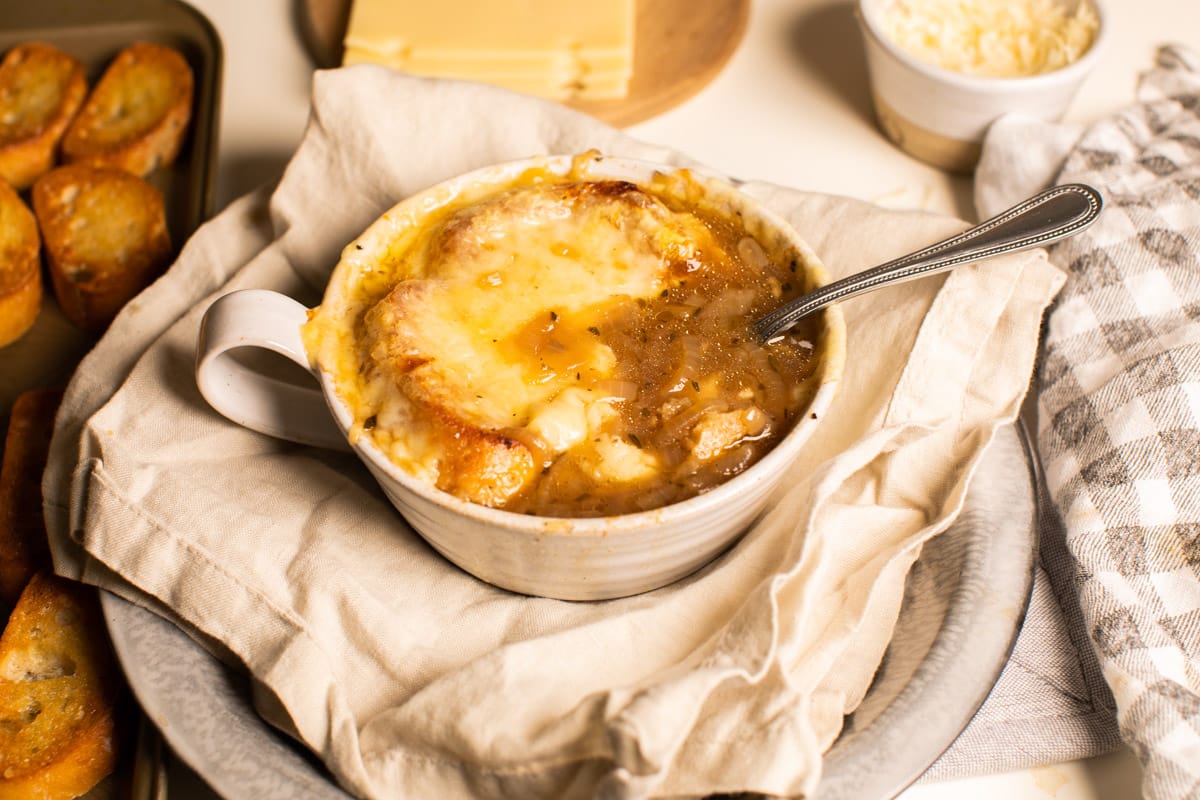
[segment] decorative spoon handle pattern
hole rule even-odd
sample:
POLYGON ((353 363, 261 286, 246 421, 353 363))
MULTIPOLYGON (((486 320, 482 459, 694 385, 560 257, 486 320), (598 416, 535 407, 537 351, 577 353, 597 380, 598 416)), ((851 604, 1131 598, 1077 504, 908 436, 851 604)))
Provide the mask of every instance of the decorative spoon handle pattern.
POLYGON ((1100 191, 1088 185, 1075 183, 1053 187, 955 236, 918 251, 831 283, 790 302, 758 320, 754 326, 761 341, 768 341, 784 332, 800 319, 829 304, 892 284, 947 270, 958 265, 1053 242, 1080 232, 1097 218, 1104 204, 1100 191))

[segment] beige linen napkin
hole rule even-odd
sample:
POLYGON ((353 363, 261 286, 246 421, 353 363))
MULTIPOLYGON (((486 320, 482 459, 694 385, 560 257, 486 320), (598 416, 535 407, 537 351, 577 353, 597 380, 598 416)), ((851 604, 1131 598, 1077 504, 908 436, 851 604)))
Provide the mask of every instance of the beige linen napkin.
MULTIPOLYGON (((408 529, 354 457, 271 440, 232 424, 205 406, 191 376, 198 322, 212 297, 239 287, 269 287, 315 303, 342 246, 398 199, 439 180, 491 162, 596 148, 610 154, 686 164, 677 152, 640 143, 596 121, 553 104, 481 86, 409 78, 375 66, 316 73, 310 128, 263 215, 264 194, 245 197, 197 232, 168 275, 135 301, 82 366, 67 395, 44 487, 57 568, 162 611, 240 660, 272 697, 270 718, 312 748, 347 790, 366 797, 646 797, 746 790, 791 796, 810 790, 820 774, 820 758, 866 690, 891 634, 908 569, 927 538, 944 529, 959 507, 972 469, 998 426, 1015 418, 1032 370, 1040 319, 1062 278, 1041 253, 1022 254, 864 296, 847 303, 848 359, 841 395, 769 512, 736 547, 697 574, 663 590, 609 602, 573 603, 517 596, 479 582, 445 562, 408 529)), ((747 182, 743 188, 791 221, 837 277, 930 242, 964 226, 942 216, 888 211, 853 200, 747 182)))

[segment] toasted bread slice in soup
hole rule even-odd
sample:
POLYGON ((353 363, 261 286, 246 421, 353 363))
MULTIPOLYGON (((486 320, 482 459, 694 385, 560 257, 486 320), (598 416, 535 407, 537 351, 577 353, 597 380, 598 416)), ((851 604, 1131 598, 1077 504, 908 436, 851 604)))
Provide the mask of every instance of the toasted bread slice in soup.
POLYGON ((36 572, 49 569, 51 564, 43 514, 41 482, 45 470, 54 423, 64 392, 58 388, 45 388, 27 391, 17 397, 12 406, 0 468, 0 605, 6 611, 14 605, 26 585, 36 572))
POLYGON ((117 683, 115 661, 106 639, 94 589, 43 572, 30 580, 0 638, 0 796, 9 800, 48 800, 72 798, 84 794, 115 769, 117 758, 117 683))
POLYGON ((43 282, 39 256, 40 242, 37 225, 33 214, 14 190, 0 181, 0 348, 18 339, 32 326, 39 312, 43 293, 43 282))
POLYGON ((11 48, 0 63, 0 179, 19 190, 27 188, 38 177, 54 167, 60 142, 88 92, 84 66, 77 59, 46 43, 32 42, 11 48))
POLYGON ((67 318, 85 330, 102 330, 124 305, 162 272, 173 254, 161 192, 141 178, 116 168, 69 165, 52 170, 34 184, 32 198, 54 291, 67 318))
POLYGON ((119 168, 143 177, 159 166, 172 163, 180 151, 192 111, 194 79, 190 66, 179 51, 161 44, 137 42, 118 53, 100 78, 67 131, 62 146, 64 161, 119 168))

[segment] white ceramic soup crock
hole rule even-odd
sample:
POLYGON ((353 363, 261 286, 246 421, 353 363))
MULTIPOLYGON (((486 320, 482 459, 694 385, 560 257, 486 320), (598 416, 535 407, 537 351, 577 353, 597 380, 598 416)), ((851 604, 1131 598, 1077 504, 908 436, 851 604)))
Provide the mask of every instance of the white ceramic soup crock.
MULTIPOLYGON (((651 510, 608 517, 552 518, 504 511, 465 501, 398 467, 364 435, 348 441, 353 416, 328 372, 312 365, 300 335, 309 309, 285 295, 265 290, 242 290, 219 297, 204 314, 197 345, 196 381, 208 404, 232 421, 262 433, 314 446, 353 449, 406 521, 443 556, 467 572, 498 587, 525 594, 571 600, 597 600, 632 595, 665 586, 697 570, 733 544, 761 512, 799 452, 832 403, 842 371, 845 326, 838 308, 825 308, 818 349, 818 387, 810 405, 790 432, 756 464, 721 484, 691 499, 651 510), (261 373, 235 353, 248 347, 275 351, 311 372, 317 381, 309 388, 261 373)), ((676 167, 608 157, 551 156, 492 166, 449 180, 404 200, 387 213, 422 213, 468 190, 473 194, 488 184, 504 185, 531 168, 539 167, 561 174, 583 168, 586 179, 646 182, 657 172, 673 172, 676 167)), ((827 282, 818 258, 787 223, 727 183, 691 172, 691 178, 752 224, 774 232, 803 256, 811 284, 827 282)), ((329 287, 335 284, 345 261, 336 268, 329 287)), ((383 217, 372 226, 382 232, 383 217)))

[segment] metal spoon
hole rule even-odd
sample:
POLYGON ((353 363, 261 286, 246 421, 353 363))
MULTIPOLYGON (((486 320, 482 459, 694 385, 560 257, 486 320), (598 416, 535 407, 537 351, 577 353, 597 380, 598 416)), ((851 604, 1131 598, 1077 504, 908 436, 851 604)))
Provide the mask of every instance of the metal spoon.
POLYGON ((892 284, 943 271, 960 264, 1050 243, 1077 233, 1092 223, 1101 211, 1103 200, 1098 190, 1088 185, 1079 183, 1056 186, 1021 203, 957 235, 918 251, 831 283, 789 302, 755 322, 754 327, 760 339, 765 342, 775 338, 802 318, 831 303, 892 284))

